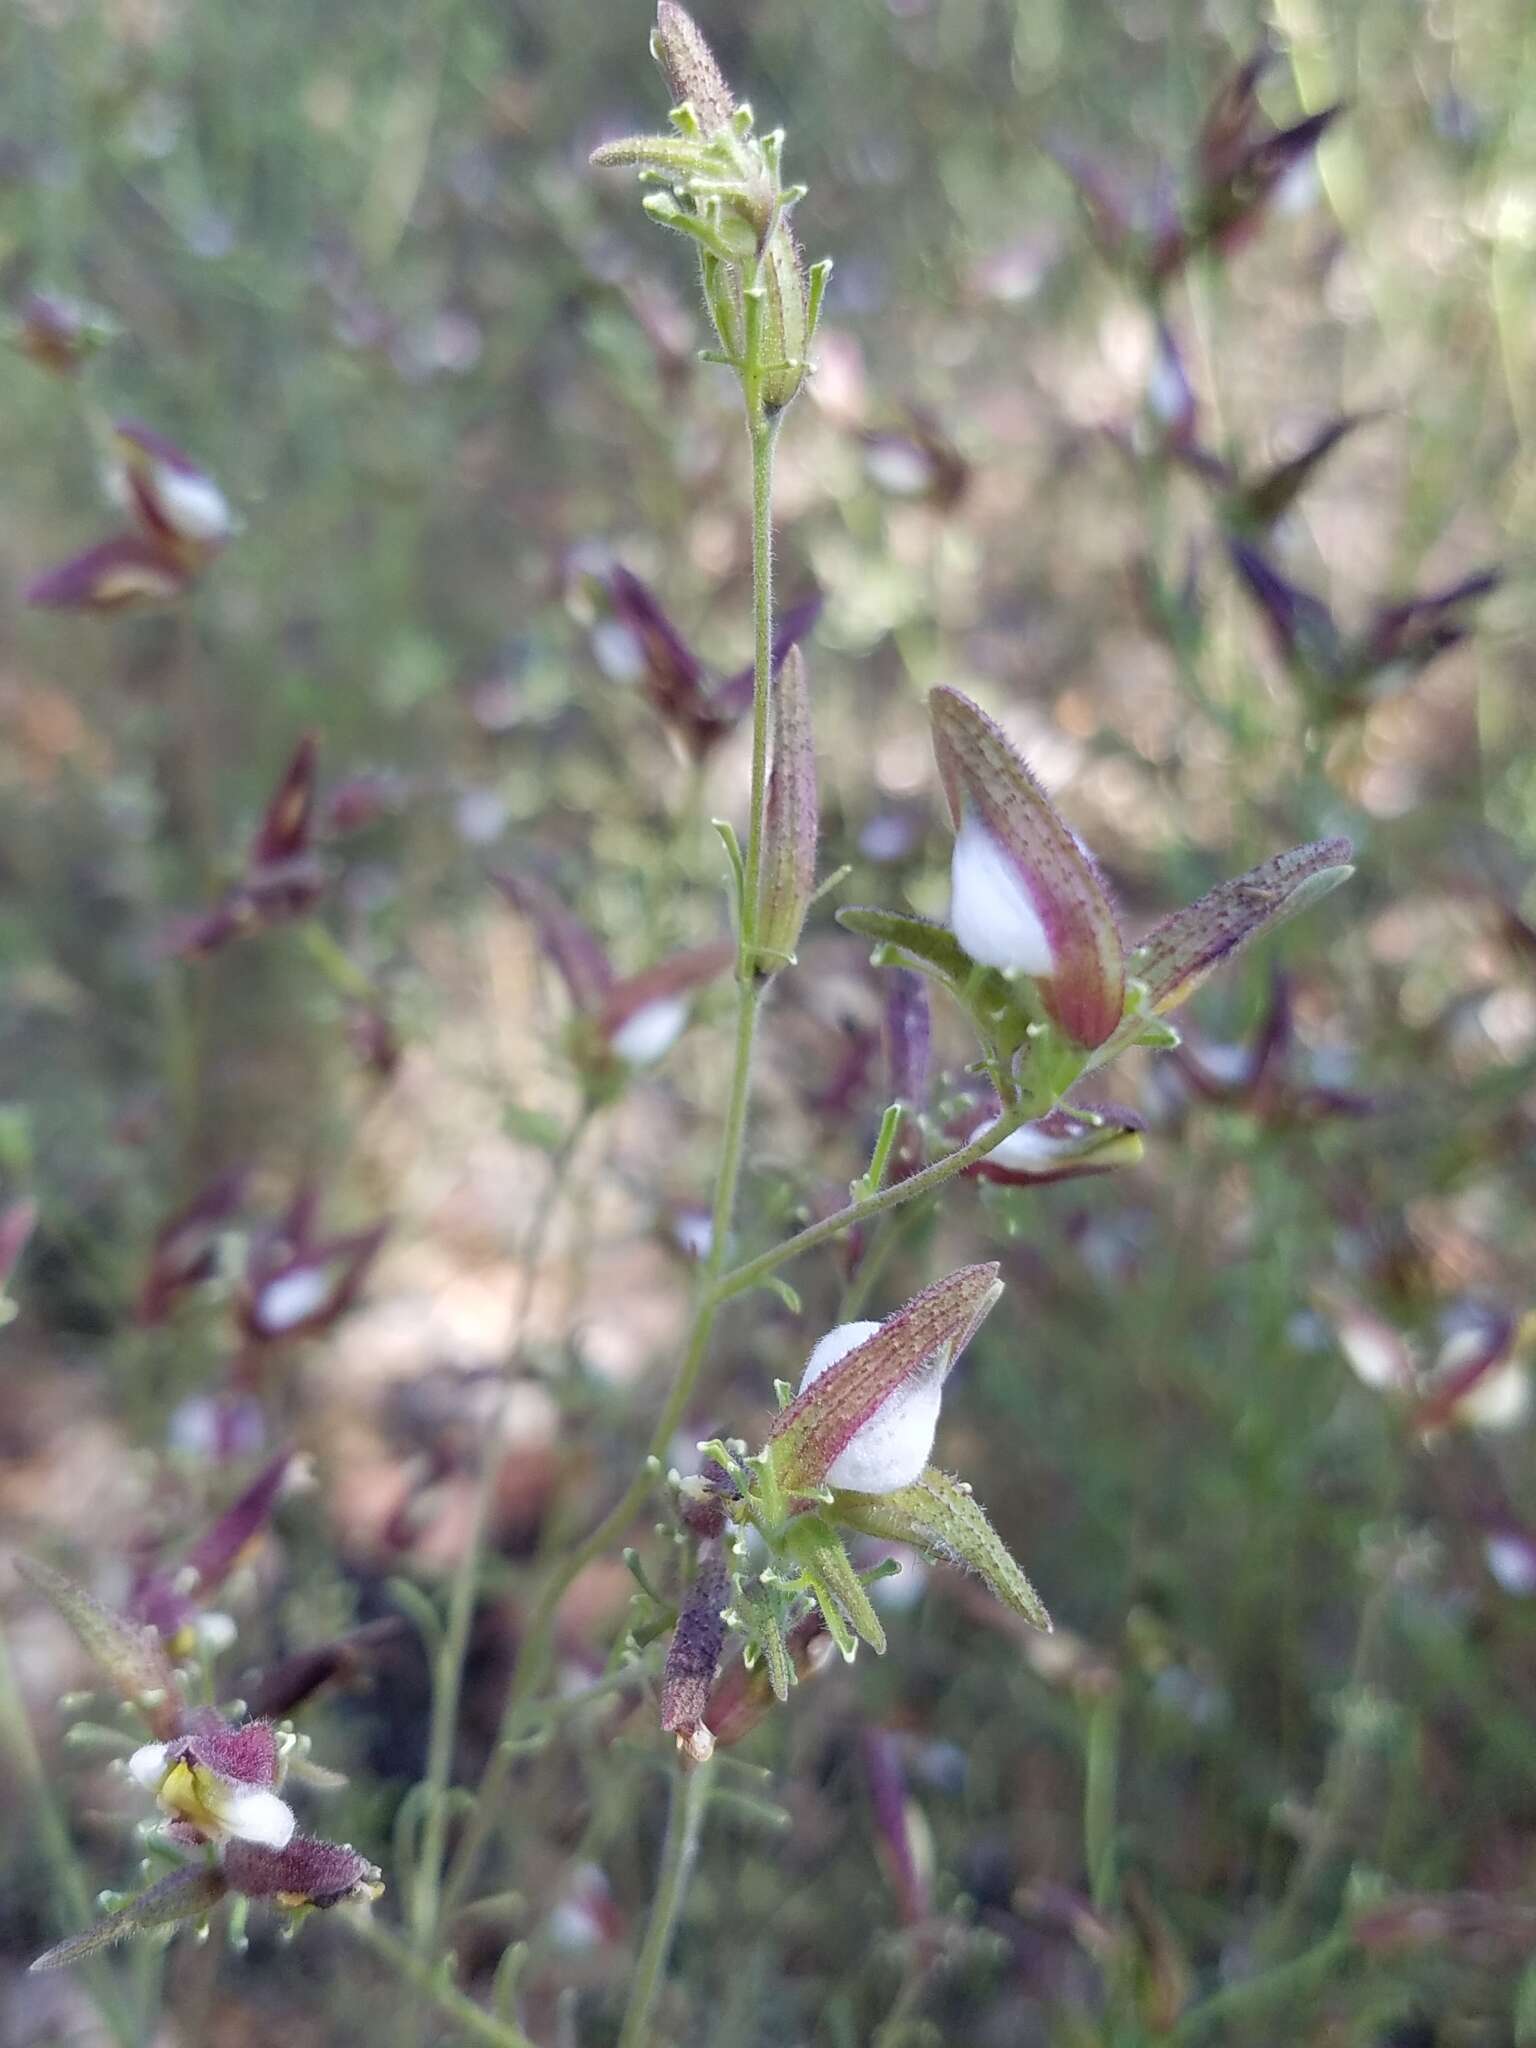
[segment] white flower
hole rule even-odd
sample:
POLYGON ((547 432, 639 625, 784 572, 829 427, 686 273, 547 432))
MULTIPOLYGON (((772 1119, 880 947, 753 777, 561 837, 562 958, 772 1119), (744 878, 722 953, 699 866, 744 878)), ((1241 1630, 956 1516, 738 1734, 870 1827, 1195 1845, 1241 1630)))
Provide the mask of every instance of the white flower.
MULTIPOLYGON (((1003 1139, 986 1157, 996 1165, 1013 1172, 1040 1171, 1057 1163, 1063 1156, 1083 1152, 1081 1134, 1053 1135, 1036 1124, 1023 1125, 1003 1139)), ((994 1128, 998 1119, 993 1119, 986 1129, 994 1128)))
POLYGON ((219 487, 207 476, 175 469, 168 464, 160 464, 154 472, 154 487, 158 508, 179 538, 204 544, 226 540, 234 527, 228 502, 219 487))
POLYGON ((331 1298, 335 1277, 317 1265, 300 1265, 272 1280, 259 1292, 258 1313, 263 1328, 275 1336, 297 1327, 315 1313, 331 1298))
POLYGON ((963 950, 979 964, 1049 978, 1055 966, 1050 939, 1034 902, 1018 872, 984 822, 968 806, 956 837, 952 856, 950 925, 963 950))
POLYGON ((127 1769, 135 1781, 151 1792, 173 1822, 186 1824, 208 1839, 235 1838, 282 1850, 293 1835, 296 1819, 287 1804, 271 1789, 227 1777, 197 1759, 195 1744, 180 1740, 140 1747, 129 1759, 127 1769))
POLYGON ((661 997, 635 1010, 612 1034, 610 1042, 613 1053, 631 1065, 648 1065, 662 1057, 682 1033, 688 1021, 688 1003, 682 996, 661 997))
MULTIPOLYGON (((929 1368, 915 1375, 887 1399, 842 1449, 826 1472, 826 1484, 837 1489, 874 1494, 889 1493, 916 1482, 928 1464, 937 1428, 948 1347, 936 1352, 929 1368)), ((817 1343, 806 1364, 799 1389, 802 1394, 838 1362, 882 1329, 879 1322, 857 1321, 835 1327, 817 1343)))

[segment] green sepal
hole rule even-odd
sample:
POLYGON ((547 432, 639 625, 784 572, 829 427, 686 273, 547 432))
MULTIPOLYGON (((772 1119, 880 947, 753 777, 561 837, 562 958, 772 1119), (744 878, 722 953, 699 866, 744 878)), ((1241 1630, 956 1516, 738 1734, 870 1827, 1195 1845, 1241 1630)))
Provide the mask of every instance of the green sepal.
POLYGON ((948 927, 913 913, 861 906, 844 906, 836 912, 837 920, 845 928, 875 941, 880 946, 894 948, 919 969, 927 970, 953 989, 960 990, 975 971, 975 966, 948 927))
POLYGON ((930 1466, 914 1484, 882 1496, 835 1490, 830 1511, 833 1518, 865 1534, 913 1546, 931 1562, 957 1565, 975 1572, 998 1599, 1038 1630, 1050 1632, 1052 1621, 1033 1586, 995 1531, 967 1485, 930 1466))
POLYGON ((791 1523, 785 1548, 804 1568, 829 1629, 846 1661, 851 1661, 856 1645, 846 1632, 849 1628, 879 1656, 885 1653, 886 1637, 877 1613, 837 1534, 819 1515, 803 1515, 791 1523))
POLYGON ((781 1703, 785 1702, 795 1679, 781 1624, 772 1600, 763 1593, 743 1588, 741 1602, 752 1639, 761 1652, 774 1696, 781 1703))

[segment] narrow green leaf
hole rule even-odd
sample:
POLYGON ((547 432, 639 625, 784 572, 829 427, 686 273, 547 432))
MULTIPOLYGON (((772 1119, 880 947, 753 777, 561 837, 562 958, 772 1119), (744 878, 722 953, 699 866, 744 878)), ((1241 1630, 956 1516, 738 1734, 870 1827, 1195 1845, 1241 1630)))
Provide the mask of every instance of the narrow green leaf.
POLYGON ((133 1935, 203 1917, 226 1896, 227 1884, 221 1871, 202 1866, 179 1868, 152 1885, 124 1907, 80 1933, 63 1940, 31 1963, 30 1968, 35 1973, 67 1967, 133 1935))

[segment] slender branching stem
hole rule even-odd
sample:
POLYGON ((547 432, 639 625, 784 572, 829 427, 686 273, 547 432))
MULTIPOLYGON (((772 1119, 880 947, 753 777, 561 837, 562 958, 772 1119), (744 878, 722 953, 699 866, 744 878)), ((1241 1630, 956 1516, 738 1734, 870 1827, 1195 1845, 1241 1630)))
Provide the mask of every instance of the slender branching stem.
POLYGON ((451 1983, 442 1964, 435 1965, 418 1955, 369 1914, 349 1912, 342 1916, 355 1936, 394 1971, 455 2024, 461 2038, 489 2044, 489 2048, 534 2048, 534 2044, 517 2026, 486 2011, 451 1983))
MULTIPOLYGON (((411 1893, 412 1944, 420 1955, 430 1955, 437 1943, 448 1816, 447 1791, 452 1764, 462 1684, 485 1540, 504 1448, 504 1424, 499 1423, 484 1441, 472 1500, 469 1529, 452 1578, 445 1627, 433 1661, 432 1699, 421 1845, 411 1893)), ((520 1252, 518 1294, 512 1317, 509 1352, 514 1355, 525 1333, 549 1226, 592 1114, 589 1107, 580 1114, 552 1162, 549 1183, 531 1221, 520 1252)))
POLYGON ((1045 1112, 1040 1105, 1023 1100, 965 1145, 911 1176, 857 1200, 722 1275, 715 1290, 720 1304, 759 1284, 792 1260, 862 1223, 932 1192, 989 1154, 1024 1123, 1045 1112))
POLYGON ((754 697, 751 815, 738 920, 737 1026, 732 1074, 715 1179, 710 1246, 699 1275, 688 1344, 676 1378, 653 1431, 647 1453, 617 1501, 595 1529, 551 1568, 528 1616, 493 1753, 443 1894, 443 1908, 450 1912, 462 1898, 498 1816, 522 1713, 546 1674, 559 1602, 580 1571, 621 1537, 644 1500, 694 1392, 705 1362, 721 1297, 717 1283, 730 1243, 747 1133, 757 1021, 765 985, 757 974, 756 945, 766 787, 772 655, 771 532, 772 459, 777 424, 749 400, 748 421, 753 463, 754 697))
POLYGON ((652 2011, 663 1984, 674 1934, 693 1868, 709 1796, 712 1767, 708 1765, 677 1771, 672 1780, 666 1837, 648 1924, 634 1975, 617 2048, 647 2048, 652 2011))

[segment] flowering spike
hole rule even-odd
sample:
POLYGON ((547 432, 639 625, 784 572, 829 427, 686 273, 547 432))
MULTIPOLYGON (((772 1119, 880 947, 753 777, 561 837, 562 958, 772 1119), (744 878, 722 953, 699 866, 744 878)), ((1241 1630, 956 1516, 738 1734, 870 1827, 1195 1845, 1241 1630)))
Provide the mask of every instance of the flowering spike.
POLYGON ((170 1735, 180 1723, 182 1707, 174 1668, 155 1628, 131 1621, 104 1607, 67 1576, 27 1556, 17 1556, 16 1563, 21 1576, 52 1603, 125 1701, 139 1709, 153 1732, 162 1737, 170 1735))
POLYGON ((976 1573, 997 1598, 1037 1629, 1050 1631, 1052 1622, 1036 1591, 1002 1542, 967 1486, 929 1466, 913 1484, 889 1493, 874 1495, 837 1490, 830 1511, 839 1520, 870 1536, 912 1545, 933 1562, 956 1564, 976 1573))
POLYGON ((982 964, 1028 974, 1039 980, 1046 1012, 1076 1044, 1091 1049, 1103 1043, 1120 1023, 1124 1006, 1124 953, 1118 923, 1101 876, 999 727, 962 694, 946 686, 930 693, 935 752, 956 836, 950 922, 965 953, 982 964))
POLYGON ((1222 961, 1259 933, 1311 906, 1351 876, 1352 845, 1339 836, 1294 848, 1217 887, 1189 907, 1166 917, 1142 942, 1132 956, 1132 971, 1146 986, 1146 1009, 1159 1015, 1180 1006, 1222 961))
POLYGON ((808 1494, 830 1483, 876 1494, 909 1484, 922 1471, 932 1447, 943 1382, 962 1349, 1002 1292, 996 1263, 966 1267, 929 1287, 882 1324, 856 1323, 841 1326, 822 1339, 808 1361, 797 1398, 777 1417, 769 1437, 769 1452, 782 1487, 792 1494, 808 1494))
POLYGON ((815 869, 819 819, 815 747, 805 663, 797 647, 791 649, 772 693, 770 707, 772 751, 764 814, 762 872, 757 924, 760 975, 769 975, 780 965, 793 960, 808 907, 815 893, 815 869))
POLYGON ((154 1883, 125 1906, 80 1933, 65 1939, 35 1959, 29 1967, 34 1972, 44 1972, 72 1965, 132 1935, 203 1918, 225 1897, 230 1887, 223 1870, 201 1866, 179 1867, 154 1883))

